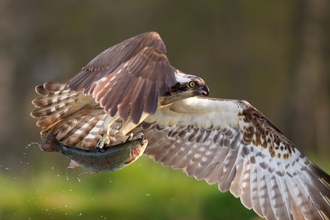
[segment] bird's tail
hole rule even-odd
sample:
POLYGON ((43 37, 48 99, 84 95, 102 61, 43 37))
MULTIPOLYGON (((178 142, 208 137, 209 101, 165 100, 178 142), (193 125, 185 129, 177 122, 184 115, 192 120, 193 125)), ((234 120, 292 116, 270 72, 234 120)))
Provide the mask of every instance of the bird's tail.
POLYGON ((35 90, 40 96, 33 100, 32 102, 37 109, 31 112, 31 116, 38 119, 36 125, 42 128, 40 133, 44 134, 48 132, 60 142, 69 146, 75 146, 81 142, 83 148, 87 149, 91 148, 95 148, 97 142, 101 137, 102 128, 103 122, 107 114, 104 111, 95 101, 92 96, 83 94, 83 90, 77 91, 71 90, 67 84, 63 84, 50 82, 47 82, 42 85, 36 86, 35 90))
POLYGON ((51 82, 47 82, 42 85, 36 86, 35 90, 40 96, 34 99, 31 103, 38 108, 31 112, 31 116, 38 119, 36 125, 42 128, 40 133, 43 134, 49 131, 65 116, 73 105, 77 102, 78 96, 78 92, 69 89, 68 84, 63 84, 51 82))

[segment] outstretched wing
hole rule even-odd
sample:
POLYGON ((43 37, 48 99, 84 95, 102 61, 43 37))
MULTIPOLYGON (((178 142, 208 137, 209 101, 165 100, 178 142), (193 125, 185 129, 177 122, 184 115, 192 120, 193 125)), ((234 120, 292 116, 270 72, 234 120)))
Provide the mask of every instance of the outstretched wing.
POLYGON ((170 64, 166 55, 166 48, 158 33, 154 32, 150 32, 141 34, 126 40, 104 51, 87 64, 79 73, 68 82, 69 88, 76 91, 83 89, 85 94, 91 94, 102 107, 113 116, 118 112, 120 117, 124 119, 130 117, 134 123, 138 123, 142 112, 153 114, 157 109, 158 101, 158 97, 163 96, 169 93, 171 87, 177 83, 174 74, 175 69, 170 64))
POLYGON ((244 101, 213 99, 195 97, 173 103, 173 105, 159 110, 155 114, 150 116, 132 132, 143 132, 149 143, 145 153, 164 165, 183 170, 189 175, 199 180, 204 179, 210 184, 217 183, 220 191, 230 190, 233 195, 241 198, 241 202, 249 209, 253 208, 257 214, 268 219, 330 219, 330 176, 315 165, 302 153, 265 117, 256 109, 248 103, 244 101))

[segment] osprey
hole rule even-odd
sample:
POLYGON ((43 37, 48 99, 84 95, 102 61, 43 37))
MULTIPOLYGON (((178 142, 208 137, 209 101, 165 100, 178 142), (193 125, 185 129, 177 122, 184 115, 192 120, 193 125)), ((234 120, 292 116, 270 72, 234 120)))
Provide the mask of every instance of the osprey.
POLYGON ((171 67, 165 55, 165 46, 157 33, 151 32, 134 37, 107 50, 93 60, 75 77, 66 84, 46 83, 42 86, 37 86, 36 90, 41 96, 33 101, 34 105, 39 108, 30 114, 38 119, 38 125, 43 128, 42 133, 49 132, 59 140, 74 145, 81 142, 86 149, 95 146, 103 133, 108 134, 114 143, 123 140, 128 132, 136 134, 142 132, 149 143, 144 153, 163 165, 182 170, 199 181, 203 179, 210 184, 217 184, 220 191, 230 191, 234 196, 240 198, 245 207, 252 209, 260 216, 267 219, 330 219, 330 176, 312 162, 290 142, 274 124, 255 108, 246 101, 210 98, 206 97, 208 90, 203 80, 197 76, 187 75, 171 67), (115 135, 118 131, 122 135, 115 135))
POLYGON ((203 79, 197 76, 186 74, 171 66, 166 55, 166 48, 158 33, 148 32, 128 39, 104 51, 92 60, 74 77, 65 84, 47 82, 36 87, 36 91, 40 96, 31 102, 38 108, 31 113, 31 117, 38 118, 37 125, 42 128, 41 134, 49 132, 64 144, 74 146, 81 142, 84 149, 95 147, 95 141, 100 140, 101 134, 103 137, 97 146, 102 147, 110 142, 109 138, 114 137, 111 133, 111 125, 118 120, 122 121, 121 129, 116 132, 114 141, 123 142, 132 138, 133 133, 126 135, 149 115, 153 114, 158 110, 179 100, 198 95, 208 96, 209 90, 203 79))

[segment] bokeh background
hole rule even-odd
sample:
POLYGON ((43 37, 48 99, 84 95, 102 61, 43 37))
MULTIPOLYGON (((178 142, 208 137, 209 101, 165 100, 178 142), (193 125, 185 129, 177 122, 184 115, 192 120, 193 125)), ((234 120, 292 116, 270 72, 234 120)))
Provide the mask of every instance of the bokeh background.
POLYGON ((112 173, 91 175, 80 169, 66 169, 70 160, 59 154, 41 152, 36 145, 27 146, 33 142, 42 142, 35 121, 29 114, 33 109, 31 101, 35 96, 34 87, 47 81, 66 82, 101 51, 125 39, 147 31, 158 31, 165 42, 172 65, 188 73, 198 75, 205 79, 211 90, 211 96, 216 97, 247 100, 272 120, 294 144, 330 174, 330 135, 330 81, 330 2, 326 0, 254 1, 223 0, 215 1, 181 1, 173 0, 161 1, 141 0, 105 1, 82 0, 50 1, 37 0, 23 1, 0 0, 0 202, 0 219, 216 219, 258 219, 257 215, 243 207, 240 202, 228 193, 219 193, 216 185, 210 186, 204 181, 199 182, 181 172, 166 168, 144 156, 134 164, 120 171, 112 173))

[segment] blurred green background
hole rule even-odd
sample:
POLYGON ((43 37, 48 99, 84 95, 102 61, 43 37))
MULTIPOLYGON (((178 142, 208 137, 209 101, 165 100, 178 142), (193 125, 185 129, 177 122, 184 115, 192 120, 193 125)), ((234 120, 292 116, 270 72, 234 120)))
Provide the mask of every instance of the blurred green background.
POLYGON ((171 64, 185 72, 201 76, 211 88, 211 96, 247 100, 272 120, 284 133, 291 140, 319 166, 330 174, 329 148, 330 114, 330 15, 330 2, 326 0, 256 1, 223 0, 219 1, 153 1, 149 0, 99 1, 86 0, 48 1, 37 0, 23 1, 0 0, 0 120, 0 219, 192 219, 258 219, 257 215, 246 209, 229 193, 219 193, 216 185, 210 186, 205 182, 188 177, 182 172, 163 167, 145 156, 123 170, 112 173, 91 175, 80 169, 66 169, 70 160, 58 154, 41 152, 36 145, 28 146, 31 142, 42 142, 35 121, 28 115, 33 109, 31 101, 35 96, 34 87, 47 81, 66 82, 101 51, 125 39, 147 31, 158 31, 165 42, 171 64))

